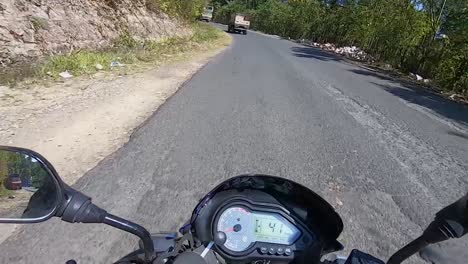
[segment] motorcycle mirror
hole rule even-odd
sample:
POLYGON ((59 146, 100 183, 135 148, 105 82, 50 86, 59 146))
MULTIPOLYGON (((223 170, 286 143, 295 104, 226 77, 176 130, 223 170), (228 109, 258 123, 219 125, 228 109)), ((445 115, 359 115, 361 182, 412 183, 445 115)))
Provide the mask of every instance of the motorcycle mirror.
POLYGON ((63 200, 63 192, 62 183, 52 166, 39 154, 33 151, 25 149, 13 147, 4 147, 0 146, 0 223, 35 223, 44 221, 55 215, 63 200))
POLYGON ((4 146, 0 146, 0 223, 36 223, 45 221, 54 216, 59 217, 64 221, 72 223, 103 223, 136 235, 142 239, 146 262, 154 258, 154 246, 149 232, 140 225, 108 213, 92 203, 91 198, 63 183, 52 165, 40 154, 28 149, 4 146))

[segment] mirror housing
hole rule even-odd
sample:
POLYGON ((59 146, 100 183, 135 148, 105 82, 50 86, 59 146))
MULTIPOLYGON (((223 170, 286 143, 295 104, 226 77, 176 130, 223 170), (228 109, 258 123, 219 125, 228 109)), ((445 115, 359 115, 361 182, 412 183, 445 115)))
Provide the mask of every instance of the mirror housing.
MULTIPOLYGON (((40 154, 30 150, 22 148, 5 146, 0 146, 0 188, 11 201, 13 205, 5 208, 4 213, 0 214, 0 223, 36 223, 45 221, 54 216, 61 206, 64 199, 64 194, 63 189, 64 184, 51 164, 40 154), (26 202, 27 200, 27 208, 17 217, 12 215, 19 212, 26 202), (15 201, 16 195, 20 195, 24 201, 15 201)), ((0 203, 6 203, 4 196, 0 203)))
MULTIPOLYGON (((38 207, 43 205, 45 197, 50 198, 51 191, 55 193, 53 208, 46 213, 37 217, 30 217, 24 213, 18 217, 13 217, 3 218, 0 213, 0 223, 36 223, 45 221, 54 216, 61 217, 62 220, 73 223, 77 222, 86 223, 103 223, 104 219, 107 214, 106 211, 91 203, 91 198, 75 190, 64 183, 52 165, 40 154, 31 150, 22 148, 5 146, 0 146, 0 168, 7 168, 13 167, 17 170, 23 166, 32 166, 22 162, 19 166, 11 163, 16 163, 24 157, 28 160, 34 160, 34 165, 39 164, 42 174, 46 174, 47 184, 41 187, 33 194, 29 200, 27 210, 32 209, 37 212, 38 207), (2 161, 2 154, 8 159, 2 161), (40 196, 35 193, 40 193, 42 189, 47 190, 42 192, 40 196), (14 159, 10 158, 14 155, 14 159)), ((12 183, 5 181, 6 184, 0 182, 8 189, 22 190, 25 181, 18 180, 12 183)))
MULTIPOLYGON (((35 193, 31 195, 28 203, 28 207, 41 209, 42 202, 47 200, 43 197, 50 198, 49 188, 51 188, 55 194, 52 207, 45 214, 38 217, 24 217, 24 211, 21 218, 1 218, 2 208, 0 206, 0 223, 36 223, 45 221, 54 216, 59 217, 64 221, 72 223, 103 223, 136 235, 142 240, 144 251, 145 259, 148 263, 155 257, 154 252, 154 246, 150 234, 146 229, 139 225, 129 221, 107 213, 108 212, 93 204, 91 198, 65 184, 60 178, 53 166, 40 154, 31 150, 22 148, 5 146, 0 146, 0 181, 4 175, 1 169, 6 167, 6 175, 10 175, 10 167, 21 169, 24 165, 24 161, 34 163, 34 165, 26 165, 27 169, 32 167, 41 169, 41 176, 46 178, 38 188, 34 188, 35 193), (49 187, 37 197, 33 199, 35 194, 40 192, 43 187, 49 187), (18 164, 21 166, 9 166, 12 161, 14 165, 18 164), (10 159, 12 155, 16 155, 15 159, 10 159), (6 159, 1 158, 3 153, 6 159)), ((8 190, 21 190, 23 183, 20 176, 16 176, 6 185, 8 190)), ((29 174, 30 179, 32 175, 37 173, 29 174)), ((10 212, 9 208, 4 212, 10 212)), ((1 181, 0 187, 3 187, 1 181)))

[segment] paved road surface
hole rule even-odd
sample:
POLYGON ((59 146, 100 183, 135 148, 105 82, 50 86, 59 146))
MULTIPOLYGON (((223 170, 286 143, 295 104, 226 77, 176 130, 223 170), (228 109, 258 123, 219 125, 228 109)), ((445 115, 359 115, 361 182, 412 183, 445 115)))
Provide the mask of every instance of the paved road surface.
MULTIPOLYGON (((394 250, 418 235, 440 207, 451 202, 468 190, 468 109, 427 93, 409 88, 376 73, 348 63, 336 57, 315 49, 255 33, 234 36, 234 45, 205 67, 143 125, 134 134, 129 143, 107 158, 83 177, 75 187, 92 196, 95 202, 113 213, 138 222, 155 231, 175 229, 188 218, 198 199, 223 179, 243 173, 258 173, 278 175, 295 180, 315 190, 335 206, 344 219, 345 229, 340 239, 346 246, 346 252, 353 248, 359 248, 386 259, 394 250)), ((82 263, 103 263, 115 260, 134 247, 137 239, 102 225, 74 225, 52 220, 46 223, 27 227, 19 234, 0 245, 0 263, 63 263, 71 257, 82 263)), ((466 263, 467 251, 458 247, 459 263, 466 263)), ((443 247, 448 253, 457 250, 452 242, 443 247)), ((412 258, 411 263, 423 263, 420 258, 412 258)), ((467 239, 458 242, 466 248, 467 239)))

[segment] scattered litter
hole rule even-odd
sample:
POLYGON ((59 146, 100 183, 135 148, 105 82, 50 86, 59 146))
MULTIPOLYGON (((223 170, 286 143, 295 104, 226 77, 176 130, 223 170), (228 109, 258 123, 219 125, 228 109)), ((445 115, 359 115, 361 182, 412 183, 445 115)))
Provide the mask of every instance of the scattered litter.
POLYGON ((346 46, 344 47, 334 48, 334 52, 338 54, 344 55, 344 56, 362 61, 367 61, 371 60, 371 57, 367 53, 363 51, 359 48, 355 46, 346 46))
POLYGON ((439 32, 437 33, 436 34, 435 39, 445 39, 449 37, 445 34, 443 34, 439 32))
POLYGON ((126 65, 124 64, 123 64, 118 61, 112 61, 110 65, 110 67, 123 67, 126 65))
POLYGON ((9 194, 8 199, 14 199, 16 197, 14 195, 10 195, 9 194))
POLYGON ((423 79, 423 82, 425 83, 429 83, 432 81, 429 79, 423 79))
POLYGON ((412 78, 416 78, 416 75, 413 73, 409 73, 409 74, 412 78))
POLYGON ((53 76, 52 72, 48 71, 46 74, 50 77, 54 77, 53 76))
POLYGON ((338 206, 343 206, 343 202, 341 200, 336 197, 336 202, 338 206))
POLYGON ((62 72, 58 75, 61 77, 65 79, 71 78, 74 76, 67 71, 63 72, 62 72))
POLYGON ((424 78, 417 74, 416 73, 416 77, 417 81, 422 81, 424 78))
POLYGON ((449 96, 450 99, 456 101, 463 101, 464 97, 463 99, 463 96, 457 94, 453 94, 449 96))
POLYGON ((100 64, 96 64, 95 66, 97 70, 103 70, 103 66, 100 64))
POLYGON ((365 52, 359 48, 355 46, 351 46, 337 47, 334 44, 330 43, 321 44, 316 42, 313 42, 309 40, 302 39, 300 42, 307 45, 315 47, 342 55, 346 57, 362 61, 373 61, 373 58, 365 52))

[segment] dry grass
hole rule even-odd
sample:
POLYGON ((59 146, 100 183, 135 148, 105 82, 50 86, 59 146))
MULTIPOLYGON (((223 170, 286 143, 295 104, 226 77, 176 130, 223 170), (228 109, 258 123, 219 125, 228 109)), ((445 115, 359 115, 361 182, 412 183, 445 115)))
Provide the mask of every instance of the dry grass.
POLYGON ((230 39, 224 32, 205 23, 195 23, 192 25, 193 35, 186 37, 176 37, 168 38, 158 41, 150 41, 140 42, 131 37, 129 34, 122 34, 119 38, 115 40, 112 48, 104 51, 81 51, 68 55, 51 56, 40 64, 35 66, 27 65, 14 71, 7 70, 0 74, 0 83, 6 84, 11 86, 20 81, 27 79, 58 79, 61 72, 67 71, 74 76, 92 74, 98 71, 107 71, 112 69, 111 62, 119 62, 126 65, 127 68, 144 64, 159 64, 164 62, 182 57, 186 55, 200 50, 214 48, 215 46, 228 45, 230 39), (97 69, 96 64, 102 65, 102 70, 97 69))

